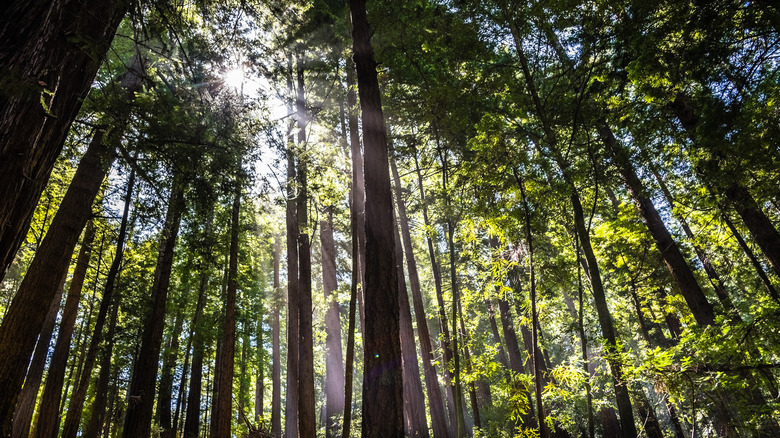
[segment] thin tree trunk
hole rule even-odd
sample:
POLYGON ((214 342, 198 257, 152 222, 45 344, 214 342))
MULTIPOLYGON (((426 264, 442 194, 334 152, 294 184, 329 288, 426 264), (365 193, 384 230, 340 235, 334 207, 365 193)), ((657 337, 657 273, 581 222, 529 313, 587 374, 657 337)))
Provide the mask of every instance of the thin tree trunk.
MULTIPOLYGON (((454 382, 452 374, 449 369, 449 365, 453 355, 451 347, 451 343, 442 291, 442 285, 440 269, 436 259, 434 248, 433 240, 430 234, 426 233, 426 238, 431 265, 434 278, 434 283, 438 307, 438 312, 440 328, 440 332, 443 336, 441 343, 443 360, 444 364, 442 368, 446 384, 445 388, 450 418, 448 436, 453 436, 456 432, 459 414, 455 407, 454 382)), ((422 174, 417 157, 417 151, 414 152, 415 165, 420 193, 420 199, 423 206, 423 217, 425 229, 427 230, 431 229, 428 214, 423 182, 422 174)))
POLYGON ((263 342, 263 320, 262 315, 258 320, 257 335, 256 333, 257 357, 258 357, 255 390, 254 414, 255 422, 259 424, 263 418, 263 409, 265 384, 264 380, 265 372, 265 366, 263 342))
MULTIPOLYGON (((736 181, 733 182, 721 190, 723 196, 731 203, 741 218, 756 242, 768 260, 776 274, 780 275, 780 234, 747 189, 736 181)), ((702 147, 714 146, 707 144, 707 140, 697 139, 697 129, 699 128, 700 120, 688 98, 682 94, 678 94, 673 102, 669 105, 685 131, 695 141, 703 141, 702 147)), ((705 173, 704 177, 711 178, 709 174, 705 173)))
MULTIPOLYGON (((595 424, 591 383, 591 374, 589 370, 589 360, 587 348, 587 340, 584 322, 584 295, 582 281, 582 263, 577 263, 578 308, 577 317, 577 326, 579 334, 583 371, 586 377, 585 382, 587 409, 587 415, 588 437, 595 438, 595 424)), ((582 260, 579 242, 575 232, 574 238, 575 243, 576 260, 582 260)))
MULTIPOLYGON (((297 192, 295 183, 296 177, 295 155, 291 121, 287 152, 287 194, 286 215, 287 249, 288 314, 287 323, 287 378, 285 420, 285 435, 289 437, 299 437, 298 426, 299 362, 299 320, 298 251, 297 238, 299 234, 299 226, 296 207, 297 192)), ((288 61, 288 91, 292 94, 292 62, 291 57, 288 61)), ((293 110, 289 106, 287 116, 292 116, 293 110)))
POLYGON ((352 252, 351 280, 347 340, 347 348, 345 360, 345 403, 342 438, 348 438, 350 434, 352 409, 354 354, 357 298, 365 290, 363 281, 364 277, 363 264, 365 257, 364 247, 365 233, 363 165, 363 161, 358 130, 356 83, 354 66, 351 60, 347 60, 347 96, 350 150, 352 175, 350 191, 350 229, 352 240, 351 248, 352 252))
POLYGON ((163 354, 163 362, 159 386, 156 415, 161 429, 160 434, 160 438, 174 438, 172 427, 172 411, 171 407, 173 390, 174 375, 179 352, 180 341, 179 336, 182 330, 184 320, 183 305, 177 305, 176 313, 173 330, 171 333, 163 354))
MULTIPOLYGON (((719 275, 710 261, 704 250, 696 241, 696 239, 687 221, 684 217, 677 217, 680 223, 686 236, 690 241, 699 260, 704 268, 705 272, 710 280, 716 294, 726 312, 734 315, 739 319, 739 314, 727 292, 719 275)), ((650 165, 650 169, 658 184, 669 206, 674 210, 675 203, 674 198, 665 182, 654 166, 650 165)))
POLYGON ((54 297, 51 303, 38 339, 33 357, 28 369, 24 385, 20 397, 20 401, 14 414, 13 433, 14 438, 28 438, 35 404, 40 388, 47 357, 58 311, 60 307, 62 294, 66 275, 63 275, 54 297))
POLYGON ((180 418, 181 420, 182 404, 186 405, 186 401, 184 398, 186 391, 190 366, 191 351, 193 342, 194 332, 194 327, 191 326, 189 333, 187 345, 185 351, 185 357, 181 372, 182 374, 177 391, 176 409, 174 415, 172 427, 173 436, 178 436, 178 431, 181 427, 180 418))
POLYGON ((297 100, 296 104, 298 117, 298 146, 300 150, 298 165, 298 174, 299 192, 297 197, 298 245, 299 268, 298 291, 299 348, 298 405, 299 437, 304 438, 314 438, 316 434, 316 420, 314 380, 313 327, 311 277, 311 250, 308 221, 308 170, 306 152, 306 136, 307 114, 305 106, 304 83, 304 53, 300 50, 297 56, 297 100))
POLYGON ((344 367, 341 340, 341 330, 339 312, 339 304, 334 293, 337 289, 336 250, 333 234, 333 215, 332 206, 327 206, 324 213, 325 218, 320 221, 320 233, 322 260, 322 270, 325 301, 329 305, 325 316, 326 332, 326 372, 324 390, 326 399, 325 410, 327 437, 336 437, 339 432, 339 417, 344 411, 344 367))
POLYGON ((365 152, 366 234, 365 272, 366 276, 364 347, 364 372, 362 434, 363 438, 376 437, 402 437, 404 433, 401 354, 398 299, 397 268, 392 215, 393 207, 389 173, 387 140, 378 81, 366 11, 366 0, 350 0, 354 57, 357 70, 357 80, 362 112, 362 124, 365 152))
MULTIPOLYGON (((458 307, 458 314, 461 336, 464 341, 464 358, 466 370, 466 373, 473 376, 471 356, 466 337, 467 332, 465 326, 461 300, 459 299, 457 303, 458 307)), ((474 380, 468 383, 470 402, 472 409, 474 421, 474 426, 478 429, 482 428, 480 413, 480 404, 478 401, 477 390, 474 380)), ((483 388, 487 388, 487 395, 489 399, 489 386, 485 385, 482 385, 483 388)), ((477 380, 477 384, 482 384, 482 380, 477 380)))
POLYGON ((536 285, 535 278, 533 236, 531 226, 530 211, 524 182, 517 173, 514 174, 521 192, 524 211, 526 241, 528 248, 528 265, 530 273, 530 293, 532 320, 532 331, 531 348, 529 351, 534 372, 535 382, 536 404, 538 415, 540 437, 545 438, 550 437, 550 432, 547 426, 543 404, 542 395, 542 371, 540 365, 540 361, 538 345, 538 314, 536 308, 536 285))
POLYGON ((722 216, 725 223, 737 241, 738 244, 750 261, 761 281, 768 293, 776 302, 780 302, 780 295, 774 287, 768 277, 763 267, 756 256, 744 240, 743 238, 730 219, 727 212, 720 206, 722 216))
MULTIPOLYGON (((460 370, 460 355, 458 345, 458 338, 457 313, 459 297, 459 287, 456 269, 454 238, 455 225, 452 218, 447 218, 447 232, 450 272, 450 278, 452 298, 452 328, 451 349, 453 361, 454 387, 454 405, 456 414, 457 424, 456 437, 464 437, 468 434, 471 435, 471 430, 466 431, 465 410, 461 381, 460 370)), ((445 193, 445 203, 450 210, 450 199, 447 193, 448 179, 448 166, 446 152, 442 159, 442 167, 443 189, 445 193)), ((438 144, 438 132, 437 134, 437 146, 438 144)))
MULTIPOLYGON (((64 144, 66 137, 107 51, 117 27, 130 5, 129 1, 88 0, 79 2, 38 0, 32 1, 12 0, 0 7, 3 25, 0 29, 0 41, 4 42, 0 55, 0 72, 5 79, 4 90, 13 90, 0 96, 0 279, 4 275, 26 235, 34 210, 64 144)), ((0 392, 3 396, 0 405, 0 422, 4 436, 10 435, 11 414, 22 383, 0 370, 0 392)), ((25 311, 24 315, 31 318, 24 330, 35 338, 40 332, 40 322, 48 307, 48 299, 36 312, 25 311)), ((0 348, 5 363, 19 369, 16 355, 0 348)), ((26 362, 33 348, 19 337, 19 346, 26 362)), ((57 282, 62 277, 49 270, 57 282)), ((43 294, 51 298, 53 289, 43 294)))
POLYGON ((429 437, 425 407, 425 403, 417 358, 417 352, 412 323, 411 311, 403 268, 403 250, 398 232, 399 227, 395 226, 395 254, 397 262, 398 290, 400 339, 402 352, 403 386, 405 426, 407 437, 429 437))
POLYGON ((105 345, 103 346, 100 370, 95 388, 95 397, 92 407, 92 414, 86 430, 83 435, 85 438, 97 438, 99 437, 106 419, 106 406, 107 402, 111 371, 111 362, 113 351, 119 304, 118 302, 113 302, 111 309, 111 314, 105 337, 105 345))
MULTIPOLYGON (((500 364, 509 370, 509 362, 500 336, 495 318, 495 310, 490 300, 485 299, 485 304, 491 328, 494 343, 496 344, 497 350, 497 358, 500 364)), ((499 296, 501 292, 499 287, 496 287, 496 295, 499 296)))
MULTIPOLYGON (((604 122, 600 122, 599 135, 605 146, 610 152, 621 171, 626 185, 644 222, 648 229, 671 275, 699 325, 713 325, 715 316, 714 310, 699 286, 693 273, 652 202, 636 172, 629 155, 625 148, 618 143, 610 127, 604 122)), ((726 294, 726 301, 730 302, 726 294)))
MULTIPOLYGON (((204 340, 206 328, 202 321, 203 313, 206 302, 206 295, 209 279, 209 267, 211 263, 210 248, 204 248, 201 255, 200 276, 198 290, 198 296, 192 322, 193 332, 193 351, 190 375, 190 383, 188 392, 186 416, 183 433, 185 438, 198 438, 200 427, 200 415, 202 384, 203 364, 205 352, 204 340)), ((213 214, 210 214, 206 221, 203 242, 211 242, 213 214)))
POLYGON ((227 286, 225 301, 224 322, 223 326, 220 352, 217 357, 215 373, 219 380, 215 380, 215 392, 213 400, 214 414, 211 419, 210 434, 211 438, 231 437, 232 413, 232 397, 236 327, 236 306, 238 263, 238 252, 240 221, 240 205, 241 185, 240 181, 241 161, 239 157, 236 172, 234 194, 231 216, 231 234, 227 286))
POLYGON ((91 214, 91 207, 112 161, 109 157, 110 151, 103 144, 103 131, 97 131, 80 163, 60 206, 11 304, 7 310, 0 326, 0 357, 4 358, 0 364, 0 402, 0 425, 3 436, 10 436, 13 411, 22 386, 26 369, 24 365, 29 361, 44 322, 45 316, 67 270, 76 244, 91 214))
POLYGON ((175 244, 184 207, 184 184, 182 176, 176 175, 172 184, 165 222, 162 233, 152 292, 153 301, 150 314, 145 324, 139 354, 134 366, 133 375, 128 393, 128 405, 122 434, 122 438, 147 438, 150 434, 154 397, 161 343, 165 320, 165 312, 173 262, 175 244))
POLYGON ((433 437, 448 436, 447 419, 445 412, 439 383, 434 364, 435 362, 426 313, 423 302, 418 271, 410 234, 409 223, 403 198, 400 178, 394 157, 390 157, 390 164, 395 186, 396 201, 403 242, 415 316, 419 336, 426 387, 432 423, 433 437))
POLYGON ((280 309, 283 304, 283 298, 280 289, 280 282, 279 278, 281 247, 280 239, 276 237, 274 242, 273 259, 273 289, 274 299, 273 304, 272 335, 272 395, 271 418, 271 433, 274 437, 281 438, 281 366, 280 331, 280 309))

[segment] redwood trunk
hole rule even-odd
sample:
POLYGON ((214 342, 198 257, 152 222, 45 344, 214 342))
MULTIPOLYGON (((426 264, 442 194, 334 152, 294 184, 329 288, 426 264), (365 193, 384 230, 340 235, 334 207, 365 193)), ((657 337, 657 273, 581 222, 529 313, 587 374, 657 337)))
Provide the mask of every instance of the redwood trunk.
MULTIPOLYGON (((459 416, 455 407, 454 384, 453 376, 449 368, 452 357, 451 341, 443 298, 442 291, 441 273, 436 258, 432 236, 426 233, 426 238, 431 265, 434 278, 434 283, 438 307, 437 306, 440 328, 440 332, 443 336, 441 343, 443 362, 443 375, 447 383, 445 387, 449 414, 449 426, 448 436, 455 435, 459 416)), ((420 199, 423 206, 423 215, 424 225, 427 230, 431 228, 428 216, 422 174, 415 150, 415 165, 420 193, 420 199)))
POLYGON ((133 376, 128 393, 129 398, 122 436, 124 438, 145 438, 151 435, 152 413, 162 337, 165 320, 165 312, 173 262, 174 249, 184 207, 184 184, 181 177, 175 176, 172 186, 165 223, 163 228, 152 290, 153 303, 150 314, 145 325, 139 353, 133 371, 133 376))
MULTIPOLYGON (((130 3, 124 0, 32 1, 13 0, 0 8, 3 21, 0 27, 0 41, 4 42, 0 54, 0 74, 4 79, 4 92, 0 97, 0 231, 0 279, 11 263, 27 232, 34 210, 63 146, 71 124, 76 117, 115 32, 130 3)), ((18 389, 3 373, 0 379, 0 393, 4 395, 0 407, 0 419, 3 424, 3 436, 10 434, 10 417, 18 389)), ((7 356, 3 349, 4 363, 20 368, 15 355, 7 356)), ((26 326, 26 331, 36 337, 40 330, 39 322, 26 326)), ((43 318, 48 302, 33 317, 33 322, 43 318)), ((22 352, 31 353, 32 347, 26 347, 22 341, 19 346, 22 352)))
MULTIPOLYGON (((94 224, 91 220, 87 225, 81 245, 75 269, 68 290, 57 338, 48 371, 45 385, 39 408, 39 412, 44 415, 58 415, 61 395, 63 391, 63 385, 69 352, 83 287, 89 265, 89 261, 95 234, 94 224)), ((26 430, 20 437, 28 437, 26 430)), ((15 429, 17 420, 15 420, 15 429)))
MULTIPOLYGON (((288 141, 287 156, 287 201, 286 206, 287 284, 288 294, 287 343, 287 377, 285 419, 285 436, 298 437, 298 399, 299 377, 299 319, 298 252, 297 239, 299 232, 299 226, 296 211, 296 201, 297 195, 295 185, 296 171, 293 139, 291 133, 291 137, 288 141)), ((288 91, 292 92, 292 66, 290 60, 288 66, 290 78, 288 82, 288 91)), ((292 116, 292 109, 288 107, 288 116, 292 116)))
POLYGON ((211 438, 231 437, 232 411, 232 398, 236 328, 236 306, 238 263, 238 245, 240 224, 239 219, 241 186, 238 174, 241 168, 241 160, 239 159, 236 174, 231 216, 231 235, 229 255, 228 277, 225 301, 224 322, 222 333, 221 348, 217 358, 215 373, 219 380, 215 382, 215 392, 213 400, 214 408, 214 415, 211 420, 210 433, 211 438))
POLYGON ((354 64, 348 59, 347 64, 347 94, 348 116, 351 156, 351 167, 352 175, 350 191, 350 223, 352 259, 351 268, 351 280, 348 322, 347 347, 345 362, 345 405, 342 433, 342 438, 346 438, 350 436, 352 405, 355 333, 357 297, 365 290, 363 282, 364 277, 362 269, 365 257, 364 246, 365 237, 364 204, 363 161, 358 130, 357 105, 357 97, 354 89, 356 80, 354 68, 354 64))
POLYGON ((28 369, 19 404, 14 415, 13 432, 13 438, 28 438, 35 405, 41 382, 49 350, 52 335, 55 327, 56 317, 60 307, 62 291, 64 286, 65 276, 63 276, 54 298, 51 303, 38 339, 33 357, 28 369))
POLYGON ((178 357, 180 342, 179 335, 182 331, 183 325, 183 304, 177 307, 173 330, 167 343, 163 359, 163 363, 159 385, 157 408, 157 416, 159 420, 160 434, 160 438, 173 438, 172 423, 172 412, 171 405, 173 398, 173 390, 174 374, 178 357))
POLYGON ((298 95, 296 104, 298 116, 298 146, 302 152, 298 162, 298 177, 299 191, 297 199, 297 217, 299 230, 298 239, 299 272, 298 285, 299 357, 298 407, 299 437, 304 438, 314 438, 316 434, 316 420, 314 380, 313 329, 311 275, 311 253, 310 238, 308 232, 308 177, 306 149, 306 135, 307 113, 305 107, 304 82, 304 54, 300 51, 297 56, 297 69, 298 95))
POLYGON ((0 417, 1 436, 10 436, 13 410, 22 387, 26 366, 32 354, 50 305, 66 273, 76 244, 87 221, 91 215, 91 206, 112 161, 109 157, 103 143, 103 132, 97 131, 78 167, 76 173, 50 226, 11 304, 8 308, 0 326, 0 356, 4 359, 0 363, 0 417))
POLYGON ((395 231, 396 241, 395 254, 398 265, 397 266, 399 306, 399 325, 401 332, 400 338, 402 353, 404 410, 406 433, 407 437, 429 437, 425 409, 425 403, 417 358, 417 352, 412 323, 411 312, 403 267, 403 251, 398 233, 398 229, 396 226, 395 231))
POLYGON ((325 386, 324 390, 326 399, 325 412, 327 437, 337 437, 339 432, 339 417, 344 411, 344 368, 341 341, 341 330, 339 312, 339 304, 336 299, 335 292, 337 288, 336 251, 333 234, 333 214, 332 207, 328 206, 325 212, 325 219, 320 221, 320 236, 322 251, 322 270, 325 301, 329 305, 325 316, 326 332, 326 367, 325 386))
POLYGON ((362 437, 402 437, 404 433, 401 352, 399 322, 397 271, 392 213, 393 209, 389 173, 386 131, 382 110, 380 93, 364 0, 350 0, 353 26, 352 30, 354 57, 357 70, 357 80, 362 112, 362 124, 365 152, 366 236, 365 270, 366 276, 364 346, 364 370, 362 432, 362 437))
POLYGON ((435 362, 428 323, 422 297, 418 271, 410 234, 409 224, 403 199, 400 179, 394 157, 391 157, 390 163, 395 186, 396 200, 403 241, 410 286, 412 293, 412 300, 418 332, 428 400, 432 422, 432 429, 434 437, 448 436, 447 422, 440 387, 434 364, 435 362))
POLYGON ((279 276, 281 244, 279 238, 275 238, 273 254, 273 288, 274 294, 272 328, 272 395, 271 418, 271 432, 274 437, 281 437, 281 365, 280 336, 280 309, 282 305, 283 298, 281 294, 279 276))
MULTIPOLYGON (((196 306, 192 321, 193 333, 193 349, 189 390, 188 390, 186 415, 183 433, 185 438, 199 438, 203 363, 205 351, 204 340, 206 327, 203 326, 202 318, 205 305, 209 278, 209 260, 211 260, 206 247, 201 255, 203 262, 200 266, 200 276, 196 306)), ((208 242, 211 238, 211 226, 213 218, 209 217, 207 221, 203 241, 208 242)))

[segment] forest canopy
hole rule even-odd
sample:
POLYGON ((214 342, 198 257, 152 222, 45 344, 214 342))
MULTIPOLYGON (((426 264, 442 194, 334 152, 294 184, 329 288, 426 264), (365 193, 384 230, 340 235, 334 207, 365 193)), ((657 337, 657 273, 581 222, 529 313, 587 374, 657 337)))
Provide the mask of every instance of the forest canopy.
POLYGON ((374 437, 780 437, 780 29, 780 8, 770 1, 516 0, 240 0, 8 0, 0 9, 0 434, 1 438, 374 437))

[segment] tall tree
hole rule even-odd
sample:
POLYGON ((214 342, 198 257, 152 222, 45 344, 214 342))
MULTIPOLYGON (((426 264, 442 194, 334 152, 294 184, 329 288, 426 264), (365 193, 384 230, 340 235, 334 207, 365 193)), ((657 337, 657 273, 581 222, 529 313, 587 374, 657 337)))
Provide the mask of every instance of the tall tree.
POLYGON ((181 173, 176 173, 172 183, 166 216, 161 235, 157 261, 152 288, 152 305, 145 324, 139 352, 133 370, 133 377, 128 392, 128 406, 122 434, 123 438, 146 437, 150 435, 155 389, 162 338, 165 320, 164 316, 166 307, 175 247, 182 215, 185 206, 184 193, 184 181, 181 173))
POLYGON ((339 313, 339 304, 335 295, 337 289, 336 250, 333 234, 333 206, 326 206, 324 213, 325 218, 320 220, 320 233, 322 260, 322 273, 325 299, 328 307, 325 317, 326 331, 326 354, 325 359, 326 365, 325 386, 324 390, 326 399, 325 411, 326 425, 326 436, 331 437, 337 437, 339 430, 338 418, 344 411, 344 396, 343 389, 345 384, 343 358, 341 342, 341 329, 339 313))
POLYGON ((401 231, 412 298, 420 345, 425 382, 432 422, 432 431, 434 436, 447 436, 447 418, 444 411, 444 407, 437 375, 434 363, 434 353, 420 286, 420 281, 409 228, 409 223, 403 198, 400 178, 394 156, 390 160, 394 184, 399 223, 401 231))
POLYGON ((365 150, 366 240, 365 265, 366 279, 365 305, 363 406, 362 437, 400 437, 404 435, 401 356, 399 321, 397 273, 392 215, 386 214, 393 210, 388 163, 388 146, 380 93, 367 16, 365 0, 350 0, 354 58, 357 71, 357 81, 361 108, 363 137, 365 150))
POLYGON ((235 342, 236 338, 236 301, 238 278, 238 247, 239 243, 241 184, 239 175, 241 171, 241 159, 239 158, 234 181, 234 194, 231 213, 231 226, 228 273, 222 332, 221 347, 215 368, 215 374, 219 377, 219 382, 215 384, 215 391, 213 402, 215 407, 210 428, 210 437, 215 438, 231 436, 233 387, 235 342))

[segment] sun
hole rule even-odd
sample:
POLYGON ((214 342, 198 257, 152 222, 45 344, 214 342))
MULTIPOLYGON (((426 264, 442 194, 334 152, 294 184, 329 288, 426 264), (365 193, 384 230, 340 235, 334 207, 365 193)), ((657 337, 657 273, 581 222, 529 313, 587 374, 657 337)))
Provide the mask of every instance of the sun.
POLYGON ((235 89, 240 89, 245 79, 243 69, 239 68, 235 68, 228 71, 224 74, 223 79, 224 83, 229 87, 235 89))

